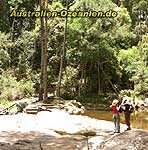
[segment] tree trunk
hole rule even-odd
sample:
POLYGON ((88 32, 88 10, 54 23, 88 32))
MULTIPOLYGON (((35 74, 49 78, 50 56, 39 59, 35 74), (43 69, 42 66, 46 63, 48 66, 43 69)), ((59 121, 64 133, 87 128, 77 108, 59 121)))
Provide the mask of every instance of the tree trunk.
MULTIPOLYGON (((40 83, 39 96, 39 100, 42 101, 43 99, 43 56, 44 42, 44 37, 43 39, 44 31, 44 18, 42 17, 40 18, 41 26, 40 28, 41 32, 41 68, 40 83)), ((43 5, 42 0, 40 0, 40 10, 43 10, 43 5)))
POLYGON ((60 60, 60 67, 59 71, 58 82, 56 88, 56 95, 59 99, 61 95, 60 90, 61 92, 61 85, 62 73, 64 64, 65 56, 66 46, 66 42, 67 28, 67 16, 65 19, 64 34, 64 36, 63 47, 60 60))
POLYGON ((100 96, 101 90, 101 80, 100 82, 101 79, 100 74, 101 76, 100 69, 100 62, 98 60, 98 93, 100 96))
MULTIPOLYGON (((111 81, 107 78, 108 81, 113 89, 118 96, 119 93, 116 88, 116 86, 115 88, 111 81)), ((101 70, 104 75, 105 77, 106 75, 100 63, 100 68, 101 70)))
POLYGON ((86 72, 87 66, 87 62, 85 62, 84 65, 84 88, 86 88, 87 81, 86 77, 87 78, 86 72))
POLYGON ((82 65, 84 64, 80 65, 80 69, 81 73, 79 82, 78 93, 79 98, 81 95, 81 91, 83 86, 84 78, 83 79, 84 73, 84 65, 82 65))
MULTIPOLYGON (((15 16, 13 19, 12 26, 10 34, 11 38, 11 42, 14 42, 14 38, 13 35, 15 22, 15 16)), ((8 51, 10 58, 9 63, 9 67, 11 70, 12 64, 12 47, 10 47, 10 50, 8 51)))
MULTIPOLYGON (((41 72, 40 81, 40 85, 39 100, 41 100, 46 101, 47 99, 47 17, 46 19, 42 17, 40 18, 41 20, 41 72)), ((44 10, 47 6, 48 4, 47 0, 43 2, 44 1, 40 0, 40 10, 44 10)))
MULTIPOLYGON (((43 57, 44 55, 43 62, 44 62, 43 65, 44 63, 43 68, 43 80, 44 90, 44 94, 43 101, 46 101, 48 96, 47 93, 47 17, 44 18, 45 20, 44 24, 45 22, 44 29, 45 27, 44 32, 44 47, 45 45, 44 50, 44 54, 43 57)), ((44 7, 47 11, 48 7, 48 0, 46 0, 44 4, 44 7)))

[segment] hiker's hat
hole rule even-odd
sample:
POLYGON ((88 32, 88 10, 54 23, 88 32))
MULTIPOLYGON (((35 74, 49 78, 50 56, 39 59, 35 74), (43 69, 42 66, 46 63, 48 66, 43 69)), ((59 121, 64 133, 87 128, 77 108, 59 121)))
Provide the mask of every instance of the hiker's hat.
POLYGON ((129 97, 127 97, 123 99, 123 103, 126 104, 128 104, 130 102, 129 97))
POLYGON ((114 101, 113 99, 112 105, 115 105, 119 102, 116 98, 114 101))

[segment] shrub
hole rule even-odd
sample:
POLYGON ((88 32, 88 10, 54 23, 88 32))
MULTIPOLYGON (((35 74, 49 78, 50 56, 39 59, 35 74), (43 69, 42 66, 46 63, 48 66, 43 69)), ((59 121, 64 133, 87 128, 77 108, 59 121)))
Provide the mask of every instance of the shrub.
POLYGON ((0 104, 3 105, 7 106, 10 105, 10 101, 4 99, 0 99, 0 104))
POLYGON ((10 100, 14 100, 23 98, 32 96, 34 93, 34 84, 31 80, 27 81, 29 80, 25 80, 17 81, 18 80, 14 77, 11 76, 13 75, 6 76, 8 75, 0 75, 0 97, 1 99, 10 100))
POLYGON ((21 80, 19 86, 21 90, 21 92, 24 98, 25 97, 31 97, 34 93, 35 92, 34 85, 33 81, 30 80, 30 81, 21 80))

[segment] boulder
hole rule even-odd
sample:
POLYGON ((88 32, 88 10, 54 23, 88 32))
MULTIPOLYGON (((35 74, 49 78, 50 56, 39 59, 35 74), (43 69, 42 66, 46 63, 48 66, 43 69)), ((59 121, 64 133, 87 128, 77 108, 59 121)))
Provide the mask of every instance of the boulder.
POLYGON ((67 136, 63 137, 57 137, 46 134, 44 134, 37 132, 30 132, 26 133, 14 132, 4 132, 0 134, 0 150, 60 150, 75 150, 79 149, 80 150, 85 150, 87 149, 83 149, 86 145, 86 140, 82 137, 80 138, 67 136))
POLYGON ((83 107, 81 103, 76 101, 77 100, 67 100, 69 101, 64 101, 64 104, 62 104, 61 108, 70 114, 80 114, 84 113, 85 107, 84 109, 84 105, 83 107))
POLYGON ((96 149, 97 150, 148 150, 148 131, 140 130, 142 129, 132 129, 134 130, 126 131, 124 132, 113 136, 105 140, 101 143, 100 143, 96 149))

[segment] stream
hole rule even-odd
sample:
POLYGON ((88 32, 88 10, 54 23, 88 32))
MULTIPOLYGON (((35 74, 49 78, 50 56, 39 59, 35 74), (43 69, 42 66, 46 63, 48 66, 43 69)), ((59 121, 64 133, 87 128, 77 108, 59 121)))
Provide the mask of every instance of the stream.
MULTIPOLYGON (((134 128, 148 130, 148 112, 133 112, 131 116, 131 127, 134 128)), ((111 111, 107 111, 93 110, 86 110, 83 115, 86 116, 97 119, 102 120, 113 121, 112 118, 112 113, 111 111)), ((125 123, 124 120, 124 113, 121 113, 120 115, 121 119, 121 123, 125 123)))

